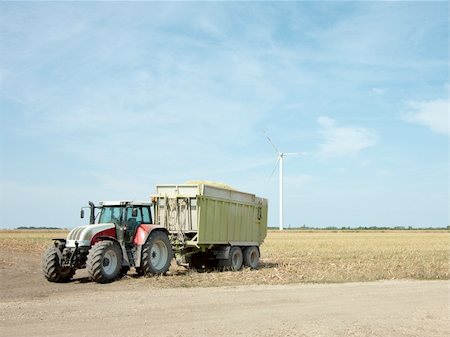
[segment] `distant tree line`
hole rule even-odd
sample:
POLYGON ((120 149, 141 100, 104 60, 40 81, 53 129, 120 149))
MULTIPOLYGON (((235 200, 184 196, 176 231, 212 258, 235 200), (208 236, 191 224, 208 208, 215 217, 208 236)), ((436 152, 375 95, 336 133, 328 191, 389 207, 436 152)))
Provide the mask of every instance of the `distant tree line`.
POLYGON ((66 230, 65 228, 55 227, 50 227, 42 226, 38 227, 30 226, 19 226, 21 227, 17 227, 16 230, 66 230))
MULTIPOLYGON (((283 228, 286 230, 345 230, 403 230, 450 230, 450 224, 445 227, 423 227, 401 226, 360 226, 356 227, 344 226, 340 227, 336 226, 318 227, 308 226, 304 225, 299 227, 294 227, 290 226, 283 228)), ((280 229, 277 227, 269 226, 268 229, 274 229, 272 230, 280 229)))

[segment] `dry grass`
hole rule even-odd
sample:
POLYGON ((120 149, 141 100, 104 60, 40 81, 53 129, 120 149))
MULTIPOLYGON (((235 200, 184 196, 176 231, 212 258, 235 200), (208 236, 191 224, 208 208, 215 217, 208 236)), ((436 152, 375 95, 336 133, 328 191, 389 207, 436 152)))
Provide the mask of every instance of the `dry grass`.
POLYGON ((69 231, 61 230, 0 230, 0 250, 12 252, 26 252, 39 253, 44 251, 52 242, 51 238, 66 238, 69 231))
MULTIPOLYGON (((449 259, 450 233, 446 231, 372 231, 350 232, 314 231, 310 232, 300 231, 270 231, 261 249, 261 268, 257 270, 244 269, 239 272, 219 272, 215 271, 200 273, 192 271, 173 265, 168 275, 163 277, 135 278, 131 272, 129 278, 133 281, 156 287, 184 287, 236 285, 249 284, 280 284, 314 282, 344 282, 395 279, 449 279, 449 259)), ((50 238, 66 236, 67 232, 61 231, 0 231, 0 250, 20 253, 31 252, 38 255, 51 243, 50 238)))
POLYGON ((320 232, 272 232, 263 251, 264 260, 278 264, 279 268, 288 279, 312 282, 329 282, 364 281, 386 279, 449 279, 449 263, 450 233, 434 231, 384 231, 338 232, 322 231, 320 232))

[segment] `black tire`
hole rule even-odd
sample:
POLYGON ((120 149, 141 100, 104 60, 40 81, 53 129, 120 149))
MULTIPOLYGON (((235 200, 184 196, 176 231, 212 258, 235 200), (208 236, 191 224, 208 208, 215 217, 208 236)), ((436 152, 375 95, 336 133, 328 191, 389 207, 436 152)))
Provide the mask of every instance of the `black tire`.
POLYGON ((146 276, 155 275, 160 275, 165 274, 168 270, 170 266, 173 256, 173 252, 171 244, 169 239, 166 233, 162 231, 153 231, 148 238, 142 249, 142 256, 141 265, 137 274, 142 273, 146 276))
POLYGON ((121 269, 122 255, 120 248, 115 242, 107 240, 97 242, 90 250, 87 257, 86 267, 90 279, 98 283, 107 283, 112 281, 117 278, 121 269))
POLYGON ((243 255, 242 251, 240 247, 232 247, 230 251, 230 264, 231 268, 233 271, 237 271, 241 269, 242 268, 243 260, 243 255))
POLYGON ((48 281, 52 282, 61 283, 68 282, 72 278, 75 273, 75 268, 67 267, 61 267, 59 259, 58 250, 55 246, 50 246, 45 252, 43 256, 42 263, 42 270, 45 277, 48 281))
POLYGON ((252 269, 257 269, 259 266, 260 255, 258 247, 254 246, 250 246, 252 247, 247 247, 245 248, 243 253, 244 257, 244 265, 252 269))
POLYGON ((237 271, 241 269, 243 264, 243 255, 242 251, 240 247, 235 246, 230 248, 229 258, 225 260, 219 260, 219 265, 221 269, 228 270, 237 271))

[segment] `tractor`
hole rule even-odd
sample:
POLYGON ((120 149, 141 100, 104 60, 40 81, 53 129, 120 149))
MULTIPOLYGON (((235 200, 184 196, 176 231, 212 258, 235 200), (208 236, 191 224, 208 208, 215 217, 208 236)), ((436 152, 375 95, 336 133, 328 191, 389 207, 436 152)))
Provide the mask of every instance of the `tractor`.
POLYGON ((85 208, 90 209, 89 225, 73 228, 65 239, 53 239, 53 244, 45 252, 43 258, 43 274, 49 282, 68 282, 78 269, 86 268, 90 279, 99 283, 107 283, 125 275, 131 267, 135 268, 138 275, 145 276, 166 274, 174 255, 168 232, 163 226, 153 224, 152 217, 152 202, 120 201, 110 201, 106 202, 100 202, 98 206, 89 201, 89 207, 83 207, 79 215, 84 218, 85 208))

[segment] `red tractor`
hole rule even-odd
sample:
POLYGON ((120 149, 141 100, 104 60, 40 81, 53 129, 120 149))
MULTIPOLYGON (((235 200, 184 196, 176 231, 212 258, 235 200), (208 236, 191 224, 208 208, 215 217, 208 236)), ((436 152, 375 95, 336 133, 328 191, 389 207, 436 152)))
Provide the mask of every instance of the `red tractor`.
MULTIPOLYGON (((126 274, 130 267, 134 267, 139 275, 155 275, 167 273, 174 254, 168 232, 163 226, 153 224, 151 211, 152 203, 148 202, 117 201, 101 202, 97 207, 90 201, 90 225, 81 226, 71 230, 66 239, 54 239, 54 244, 47 249, 43 257, 43 273, 49 282, 66 282, 70 280, 78 269, 86 268, 91 280, 100 283, 110 282, 126 274)), ((82 208, 80 217, 84 218, 84 209, 82 208)))

